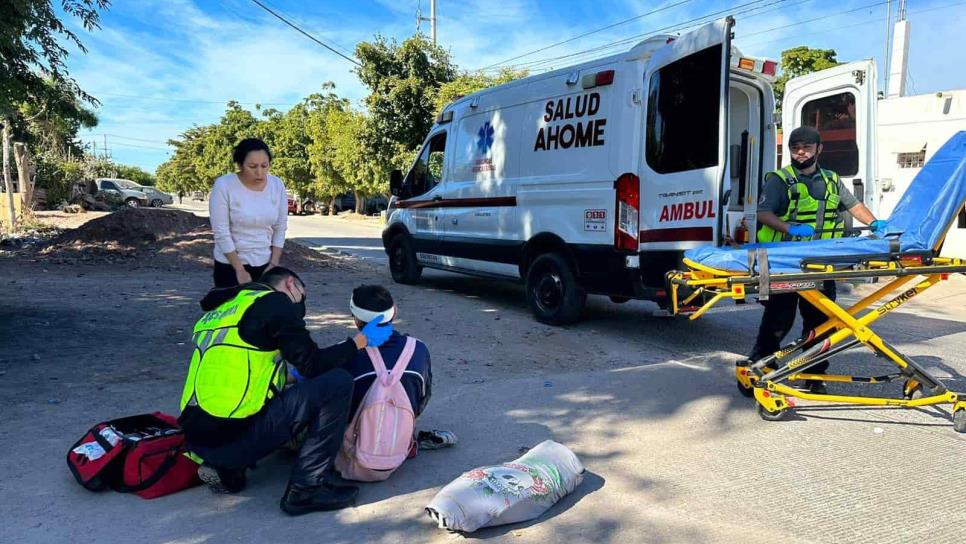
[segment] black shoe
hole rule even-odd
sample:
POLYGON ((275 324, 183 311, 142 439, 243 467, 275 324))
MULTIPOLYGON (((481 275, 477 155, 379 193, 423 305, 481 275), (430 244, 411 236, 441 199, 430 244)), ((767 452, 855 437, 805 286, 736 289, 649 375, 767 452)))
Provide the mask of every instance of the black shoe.
POLYGON ((810 393, 814 394, 823 395, 829 394, 827 388, 823 381, 811 380, 806 381, 806 386, 810 393))
POLYGON ((247 482, 245 469, 218 469, 207 464, 203 464, 198 471, 198 475, 201 480, 208 485, 210 490, 214 493, 237 493, 241 491, 245 488, 247 482))
POLYGON ((280 502, 281 509, 288 514, 295 516, 317 511, 329 511, 342 509, 354 504, 359 491, 358 487, 353 486, 337 487, 324 481, 320 486, 304 487, 293 484, 289 484, 280 502))

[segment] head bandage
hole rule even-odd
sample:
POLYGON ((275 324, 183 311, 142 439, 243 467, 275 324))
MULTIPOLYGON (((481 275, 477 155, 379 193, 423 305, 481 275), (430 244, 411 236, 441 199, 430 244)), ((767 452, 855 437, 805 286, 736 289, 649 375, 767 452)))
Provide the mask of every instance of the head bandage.
POLYGON ((379 316, 383 316, 382 323, 386 323, 390 322, 394 319, 396 312, 396 306, 384 311, 373 311, 357 307, 350 296, 349 306, 351 314, 357 319, 362 322, 369 323, 379 316))

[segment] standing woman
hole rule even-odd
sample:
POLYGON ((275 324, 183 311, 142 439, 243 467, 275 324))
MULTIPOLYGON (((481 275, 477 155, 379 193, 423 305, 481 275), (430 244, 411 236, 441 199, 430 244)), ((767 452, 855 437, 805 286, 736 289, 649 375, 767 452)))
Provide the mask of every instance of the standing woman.
POLYGON ((209 201, 210 220, 214 238, 214 287, 228 287, 258 280, 264 271, 280 263, 287 226, 287 205, 286 190, 281 179, 268 174, 272 156, 268 147, 261 139, 249 138, 239 142, 233 150, 233 160, 239 172, 224 175, 215 180, 209 201))

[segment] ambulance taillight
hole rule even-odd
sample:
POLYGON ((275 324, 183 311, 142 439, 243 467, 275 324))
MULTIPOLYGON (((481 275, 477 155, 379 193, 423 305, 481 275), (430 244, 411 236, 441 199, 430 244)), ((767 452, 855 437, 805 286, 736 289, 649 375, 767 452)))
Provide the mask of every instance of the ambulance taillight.
POLYGON ((627 173, 618 178, 615 183, 616 195, 615 240, 615 247, 619 250, 638 251, 639 245, 640 180, 635 174, 627 173))

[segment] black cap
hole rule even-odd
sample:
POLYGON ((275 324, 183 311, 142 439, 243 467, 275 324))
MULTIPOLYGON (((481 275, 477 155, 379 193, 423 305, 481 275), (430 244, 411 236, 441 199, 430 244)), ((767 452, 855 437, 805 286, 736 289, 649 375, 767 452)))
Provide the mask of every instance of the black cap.
POLYGON ((810 144, 821 144, 820 133, 812 127, 806 126, 802 126, 793 130, 789 136, 787 144, 789 146, 799 143, 810 144))

